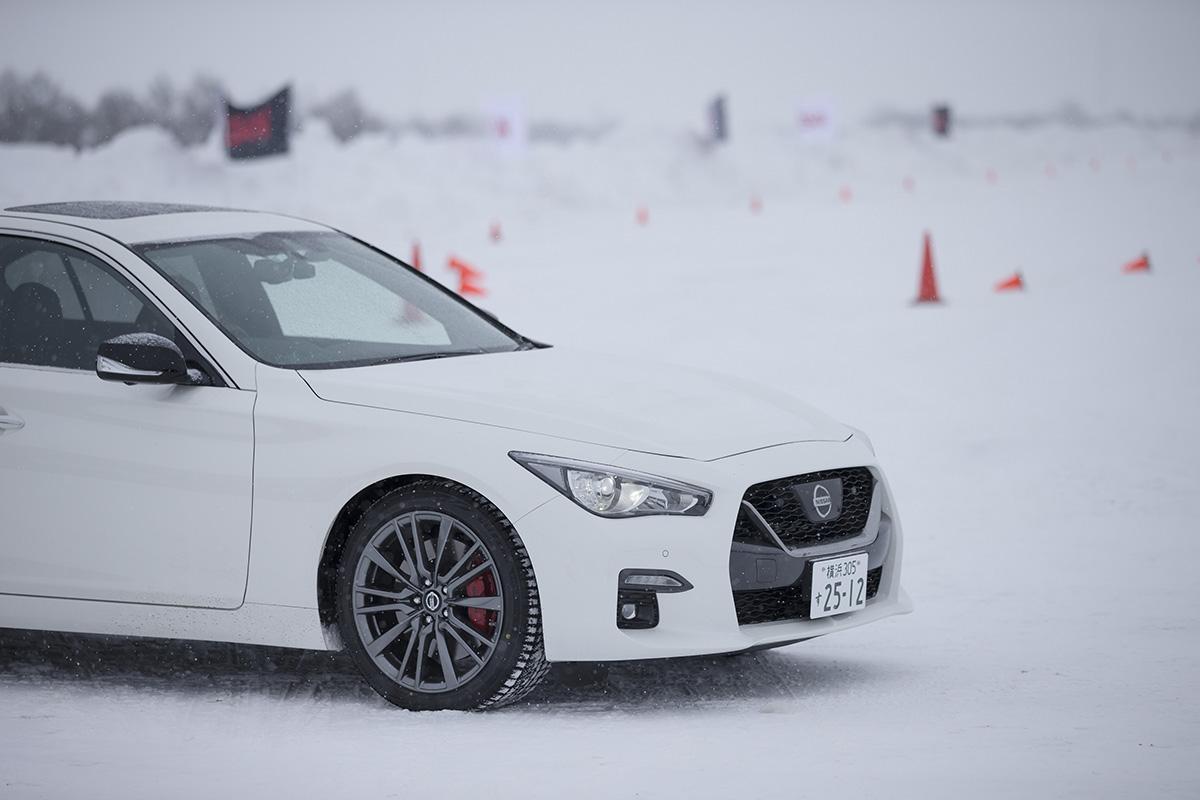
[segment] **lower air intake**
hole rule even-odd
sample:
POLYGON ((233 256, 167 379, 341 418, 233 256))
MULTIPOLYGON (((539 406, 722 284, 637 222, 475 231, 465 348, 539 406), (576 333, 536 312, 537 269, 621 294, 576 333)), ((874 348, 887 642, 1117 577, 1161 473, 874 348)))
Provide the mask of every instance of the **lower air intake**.
MULTIPOLYGON (((802 620, 808 618, 810 599, 808 593, 800 583, 790 586, 764 590, 738 591, 733 593, 739 625, 748 625, 769 622, 789 620, 802 620)), ((877 567, 868 571, 867 578, 866 596, 869 601, 878 594, 882 573, 882 567, 877 567)))

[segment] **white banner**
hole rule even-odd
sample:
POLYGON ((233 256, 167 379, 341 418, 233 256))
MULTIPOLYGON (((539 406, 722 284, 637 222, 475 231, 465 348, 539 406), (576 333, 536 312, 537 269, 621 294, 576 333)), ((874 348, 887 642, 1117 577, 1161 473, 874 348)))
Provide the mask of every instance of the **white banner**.
POLYGON ((823 142, 832 139, 836 132, 836 116, 832 102, 824 98, 806 98, 797 103, 795 117, 796 128, 802 141, 811 142, 823 142))

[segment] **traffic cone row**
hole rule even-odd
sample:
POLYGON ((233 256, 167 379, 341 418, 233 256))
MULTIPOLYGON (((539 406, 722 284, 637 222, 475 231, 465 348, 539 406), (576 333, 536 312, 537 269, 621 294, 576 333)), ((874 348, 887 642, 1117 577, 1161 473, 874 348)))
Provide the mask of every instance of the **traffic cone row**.
MULTIPOLYGON (((930 232, 925 232, 923 236, 922 257, 918 292, 913 304, 942 303, 937 284, 930 232)), ((485 296, 486 292, 482 285, 483 273, 460 258, 451 255, 448 264, 449 269, 458 272, 459 280, 458 293, 463 296, 485 296)), ((1026 285, 1023 273, 1019 270, 995 284, 994 289, 998 294, 1025 290, 1026 285)), ((1123 273, 1149 273, 1151 266, 1148 254, 1144 253, 1139 257, 1126 263, 1122 268, 1123 273)), ((423 270, 420 243, 414 241, 410 265, 419 271, 423 270)), ((648 210, 644 206, 637 208, 636 219, 639 224, 646 225, 649 220, 648 210)), ((750 207, 753 214, 761 213, 762 200, 756 195, 751 198, 750 207)), ((500 223, 493 223, 490 232, 491 239, 497 242, 501 240, 500 223)), ((414 308, 405 306, 405 319, 415 319, 421 313, 414 308)))
MULTIPOLYGON (((936 280, 930 233, 926 232, 923 239, 923 250, 918 292, 914 304, 941 303, 936 280)), ((994 285, 994 292, 1003 293, 1025 290, 1026 285, 1023 273, 1018 270, 1008 277, 1001 280, 994 285)), ((1121 270, 1125 273, 1148 273, 1151 269, 1149 255, 1144 253, 1139 257, 1125 264, 1121 270)))
MULTIPOLYGON (((485 296, 486 292, 482 284, 483 272, 457 256, 451 255, 448 261, 448 268, 458 273, 458 293, 463 296, 485 296)), ((417 271, 423 271, 421 244, 415 240, 412 247, 409 265, 417 271)), ((404 320, 413 321, 423 318, 420 310, 406 302, 403 314, 404 320)))

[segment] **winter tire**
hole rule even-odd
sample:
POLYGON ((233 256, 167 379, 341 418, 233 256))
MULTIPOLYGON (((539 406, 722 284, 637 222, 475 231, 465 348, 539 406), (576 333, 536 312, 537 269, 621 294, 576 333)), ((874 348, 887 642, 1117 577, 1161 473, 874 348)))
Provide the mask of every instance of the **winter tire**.
POLYGON ((353 527, 344 548, 337 575, 337 623, 348 653, 369 684, 388 701, 409 710, 480 709, 504 705, 521 699, 539 683, 549 669, 544 657, 537 586, 530 561, 516 532, 499 511, 482 496, 454 483, 427 481, 396 489, 372 504, 353 527))

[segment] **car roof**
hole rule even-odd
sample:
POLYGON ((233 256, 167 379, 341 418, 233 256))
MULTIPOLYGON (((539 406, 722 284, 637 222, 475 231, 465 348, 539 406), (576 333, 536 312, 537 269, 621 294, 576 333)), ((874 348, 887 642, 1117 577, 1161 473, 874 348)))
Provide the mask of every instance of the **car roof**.
POLYGON ((9 207, 0 212, 0 222, 14 218, 34 219, 59 223, 96 232, 128 245, 265 232, 328 231, 327 227, 310 221, 279 214, 195 205, 117 201, 73 201, 9 207))

